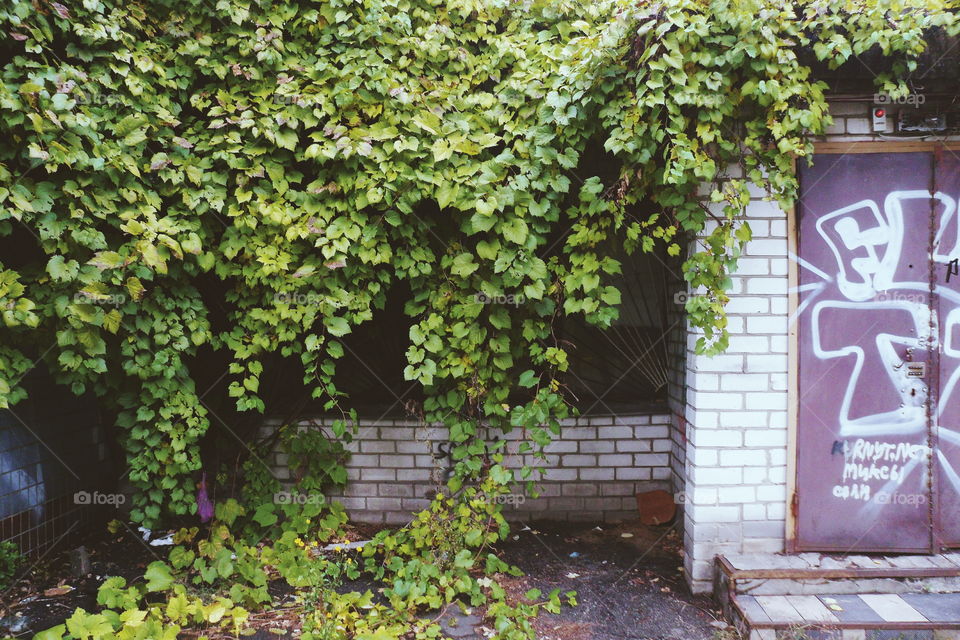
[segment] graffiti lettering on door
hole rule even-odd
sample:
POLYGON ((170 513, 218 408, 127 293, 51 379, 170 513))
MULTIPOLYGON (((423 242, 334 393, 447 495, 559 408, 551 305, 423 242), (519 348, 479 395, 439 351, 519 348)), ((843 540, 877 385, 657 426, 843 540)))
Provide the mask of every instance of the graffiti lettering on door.
POLYGON ((797 326, 799 351, 798 544, 806 549, 925 550, 934 545, 934 502, 942 491, 960 495, 959 457, 938 446, 944 440, 960 446, 960 421, 949 416, 960 371, 960 289, 954 270, 960 257, 960 227, 956 214, 960 180, 952 174, 943 189, 933 153, 881 153, 815 157, 814 166, 802 171, 799 214, 798 303, 792 320, 797 326))

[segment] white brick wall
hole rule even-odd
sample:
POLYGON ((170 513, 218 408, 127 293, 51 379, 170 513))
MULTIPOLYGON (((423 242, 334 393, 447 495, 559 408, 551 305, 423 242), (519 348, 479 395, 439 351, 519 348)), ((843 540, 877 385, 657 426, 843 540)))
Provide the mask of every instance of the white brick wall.
MULTIPOLYGON (((505 504, 507 518, 518 520, 582 520, 615 521, 637 518, 636 493, 656 489, 671 490, 675 442, 671 436, 671 416, 663 411, 640 415, 618 416, 596 416, 564 421, 560 436, 545 449, 547 461, 536 463, 531 456, 518 454, 520 432, 505 435, 508 466, 518 470, 526 463, 532 466, 542 464, 547 471, 540 482, 540 498, 522 496, 522 504, 505 504)), ((406 523, 414 512, 427 506, 428 500, 444 482, 444 473, 450 463, 438 454, 437 445, 446 441, 446 430, 440 427, 428 427, 404 420, 361 421, 355 440, 348 445, 351 455, 347 465, 349 484, 342 493, 331 496, 342 501, 353 519, 360 522, 406 523)), ((290 478, 284 454, 275 452, 270 462, 277 477, 284 481, 290 478)), ((302 422, 303 428, 327 429, 329 425, 322 420, 302 422)), ((276 423, 264 426, 265 435, 276 428, 276 423)), ((521 482, 516 491, 525 490, 521 482)))
POLYGON ((785 213, 754 189, 755 197, 745 212, 754 235, 735 275, 728 309, 730 338, 728 351, 712 359, 693 352, 698 334, 688 333, 686 375, 689 384, 685 415, 688 424, 685 471, 687 478, 685 514, 685 569, 695 591, 710 590, 715 556, 720 553, 754 550, 783 550, 783 509, 768 510, 768 503, 784 504, 787 394, 785 388, 787 369, 787 246, 785 213), (780 490, 770 493, 771 486, 780 490))
MULTIPOLYGON (((745 215, 754 234, 733 278, 729 312, 730 348, 722 355, 711 358, 695 354, 696 333, 687 333, 685 375, 688 388, 684 405, 687 439, 685 452, 686 500, 684 520, 685 570, 694 591, 710 590, 715 555, 723 553, 784 552, 787 491, 787 448, 788 400, 787 396, 788 336, 787 215, 775 203, 764 201, 764 195, 755 187, 745 215)), ((830 110, 836 121, 825 140, 846 142, 880 140, 871 130, 869 103, 833 103, 830 110)), ((892 133, 893 117, 889 117, 887 134, 892 133)), ((710 190, 705 186, 699 192, 706 195, 710 190)))

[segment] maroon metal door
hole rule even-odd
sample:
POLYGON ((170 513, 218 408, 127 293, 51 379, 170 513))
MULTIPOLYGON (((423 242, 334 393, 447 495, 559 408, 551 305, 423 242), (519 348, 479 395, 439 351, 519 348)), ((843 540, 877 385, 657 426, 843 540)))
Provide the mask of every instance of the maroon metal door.
POLYGON ((932 507, 930 463, 932 428, 930 390, 937 378, 935 319, 931 291, 931 187, 933 183, 933 153, 817 154, 811 167, 801 161, 798 241, 799 289, 796 313, 798 344, 797 547, 802 550, 849 551, 929 551, 932 544, 932 507))
POLYGON ((960 262, 960 226, 957 207, 960 196, 960 161, 953 151, 942 149, 935 154, 934 167, 934 231, 932 263, 934 267, 933 280, 940 337, 939 390, 933 442, 935 525, 935 549, 960 546, 960 278, 958 266, 960 262))

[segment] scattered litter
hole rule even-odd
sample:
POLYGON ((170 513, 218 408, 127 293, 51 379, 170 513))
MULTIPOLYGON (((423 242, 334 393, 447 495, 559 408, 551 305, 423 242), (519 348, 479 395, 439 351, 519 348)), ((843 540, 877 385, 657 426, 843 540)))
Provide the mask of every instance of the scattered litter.
POLYGON ((519 540, 519 535, 514 535, 512 539, 515 540, 519 540))
POLYGON ((571 579, 576 578, 577 578, 581 575, 579 573, 571 572, 570 572, 566 574, 566 577, 571 579))
POLYGON ((4 629, 11 634, 20 634, 26 632, 29 628, 29 621, 27 617, 21 615, 19 612, 11 616, 0 618, 0 629, 4 629))
POLYGON ((631 538, 635 535, 633 533, 625 532, 626 533, 621 533, 621 537, 624 538, 631 538))
POLYGON ((173 545, 173 533, 168 534, 168 535, 149 542, 149 546, 168 546, 173 545))
POLYGON ((723 621, 719 620, 715 620, 710 622, 710 626, 721 630, 729 628, 729 624, 723 621))
POLYGON ((592 529, 595 531, 603 531, 603 530, 600 526, 596 526, 592 529))
POLYGON ((69 552, 71 572, 77 578, 83 577, 91 572, 90 555, 84 546, 82 545, 69 552))
POLYGON ((579 552, 576 552, 576 551, 569 554, 569 557, 574 558, 576 558, 580 556, 579 552))
POLYGON ((49 597, 55 597, 64 595, 71 592, 74 588, 69 585, 63 585, 56 587, 48 589, 43 592, 44 596, 49 597))
POLYGON ((843 611, 843 609, 840 605, 836 604, 830 604, 829 603, 828 608, 835 611, 843 611))
POLYGON ((149 541, 150 537, 152 534, 151 530, 141 526, 137 528, 142 537, 144 541, 149 541))
POLYGON ((529 531, 531 530, 529 526, 525 525, 521 528, 521 531, 529 531))
POLYGON ((358 549, 370 543, 372 540, 363 540, 365 541, 360 541, 344 543, 332 543, 325 546, 322 550, 327 551, 337 551, 358 549))

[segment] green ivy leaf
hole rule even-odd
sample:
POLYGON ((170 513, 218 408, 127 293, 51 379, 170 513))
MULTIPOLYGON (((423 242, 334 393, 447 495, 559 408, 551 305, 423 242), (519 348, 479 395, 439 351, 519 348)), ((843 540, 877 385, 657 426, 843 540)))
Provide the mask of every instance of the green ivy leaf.
POLYGON ((165 591, 171 587, 174 581, 170 568, 167 564, 161 561, 154 561, 149 564, 144 574, 146 581, 146 587, 149 592, 165 591))

